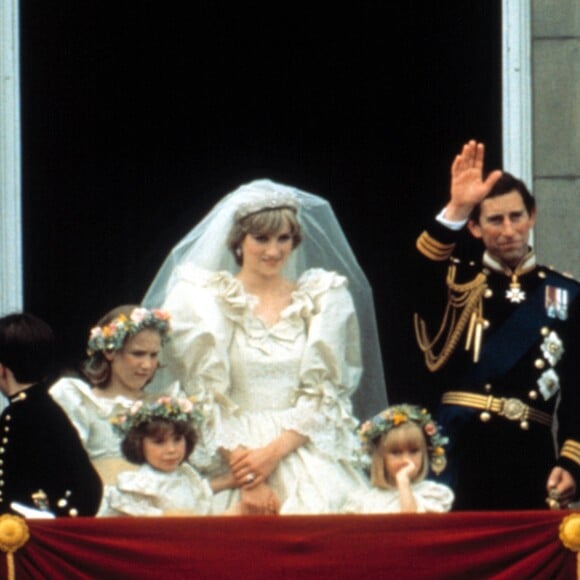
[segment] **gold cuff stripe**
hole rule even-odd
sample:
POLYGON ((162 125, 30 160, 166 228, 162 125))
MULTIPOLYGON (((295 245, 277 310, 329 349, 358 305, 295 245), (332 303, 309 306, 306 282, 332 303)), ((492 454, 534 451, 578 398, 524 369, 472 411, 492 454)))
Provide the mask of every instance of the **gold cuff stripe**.
POLYGON ((447 244, 440 242, 434 238, 425 230, 417 239, 416 246, 419 251, 428 258, 437 261, 444 261, 450 258, 455 247, 455 243, 447 244))
POLYGON ((507 419, 521 421, 530 420, 549 427, 552 425, 552 416, 549 414, 529 406, 518 399, 512 398, 499 398, 491 396, 481 395, 475 393, 451 391, 444 393, 441 403, 464 406, 494 413, 507 419))
POLYGON ((572 440, 566 440, 563 445, 561 452, 561 456, 567 458, 576 463, 580 465, 580 443, 572 440))

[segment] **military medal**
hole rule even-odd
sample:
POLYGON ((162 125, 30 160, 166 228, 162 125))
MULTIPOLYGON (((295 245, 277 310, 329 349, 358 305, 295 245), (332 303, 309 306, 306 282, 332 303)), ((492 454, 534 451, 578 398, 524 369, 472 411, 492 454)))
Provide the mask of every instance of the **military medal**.
POLYGON ((519 284, 517 274, 513 274, 512 279, 509 290, 506 291, 506 298, 512 303, 520 303, 524 301, 526 297, 525 292, 521 290, 521 285, 519 284))
POLYGON ((566 320, 568 316, 568 304, 569 300, 568 291, 565 289, 548 285, 546 286, 545 301, 546 314, 551 318, 563 320, 566 320))

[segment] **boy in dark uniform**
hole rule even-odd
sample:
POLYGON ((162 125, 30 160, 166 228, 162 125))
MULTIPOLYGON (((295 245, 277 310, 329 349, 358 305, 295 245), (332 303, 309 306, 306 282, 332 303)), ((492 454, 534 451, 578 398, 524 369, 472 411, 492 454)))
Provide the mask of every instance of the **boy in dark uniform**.
POLYGON ((577 494, 580 477, 580 387, 577 368, 580 357, 580 283, 536 264, 535 254, 527 244, 536 216, 535 201, 522 181, 502 171, 493 171, 483 180, 484 145, 471 140, 453 162, 451 174, 451 197, 446 207, 416 242, 423 259, 422 272, 433 285, 423 284, 429 290, 446 280, 445 302, 437 320, 425 321, 426 303, 415 317, 415 332, 427 366, 442 392, 439 422, 450 439, 448 482, 456 493, 455 510, 494 509, 528 509, 546 507, 566 507, 577 494), (473 237, 482 240, 485 250, 482 258, 461 260, 458 242, 465 225, 473 237))
POLYGON ((50 327, 43 321, 29 314, 17 313, 0 318, 0 389, 8 399, 9 403, 0 416, 0 513, 23 512, 18 510, 19 505, 57 516, 92 516, 98 511, 102 493, 102 484, 79 440, 77 433, 62 410, 47 392, 46 378, 53 363, 55 337, 50 327))

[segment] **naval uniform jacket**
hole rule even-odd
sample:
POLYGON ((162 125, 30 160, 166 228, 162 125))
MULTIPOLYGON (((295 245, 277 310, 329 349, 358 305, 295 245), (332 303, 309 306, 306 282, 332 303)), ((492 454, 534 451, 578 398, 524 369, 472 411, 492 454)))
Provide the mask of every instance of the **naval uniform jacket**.
POLYGON ((47 386, 39 383, 9 398, 10 403, 0 415, 0 513, 13 512, 10 507, 11 502, 15 501, 32 508, 48 510, 58 516, 89 516, 97 513, 102 493, 102 484, 85 451, 74 428, 63 411, 47 392, 47 386))
MULTIPOLYGON (((479 361, 473 361, 473 338, 470 351, 465 348, 468 326, 464 330, 447 361, 433 373, 434 382, 446 401, 446 393, 455 393, 454 398, 464 404, 442 403, 438 415, 440 425, 450 438, 448 471, 445 480, 456 492, 455 509, 522 509, 546 507, 546 483, 551 469, 558 464, 571 473, 580 489, 580 311, 580 283, 536 263, 532 252, 525 258, 526 266, 517 278, 518 287, 511 289, 512 278, 487 252, 481 260, 462 260, 452 255, 460 234, 436 222, 417 239, 417 247, 422 255, 422 284, 429 293, 424 299, 431 302, 439 287, 442 292, 442 305, 448 302, 449 286, 444 283, 451 266, 455 271, 454 284, 469 284, 479 274, 485 275, 481 300, 483 328, 479 361), (556 420, 553 428, 529 418, 508 418, 497 411, 501 400, 513 399, 556 420), (495 401, 494 410, 469 406, 470 398, 463 393, 479 395, 478 400, 495 401)), ((441 326, 441 311, 424 321, 432 339, 441 326)))

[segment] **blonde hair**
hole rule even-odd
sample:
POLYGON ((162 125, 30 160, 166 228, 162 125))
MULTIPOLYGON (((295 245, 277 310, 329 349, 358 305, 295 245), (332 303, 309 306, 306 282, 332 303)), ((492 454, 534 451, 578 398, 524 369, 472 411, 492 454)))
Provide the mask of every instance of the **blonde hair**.
POLYGON ((409 421, 392 428, 378 439, 374 443, 371 459, 372 462, 370 471, 371 483, 374 487, 385 489, 392 489, 395 487, 388 481, 388 477, 385 472, 384 455, 398 443, 402 441, 409 442, 415 442, 420 446, 421 452, 422 462, 420 471, 413 480, 413 483, 421 482, 426 476, 428 469, 428 455, 427 444, 424 433, 419 425, 415 422, 409 421))
POLYGON ((266 209, 248 215, 236 221, 232 227, 227 239, 227 246, 233 254, 237 264, 241 267, 243 260, 243 256, 239 255, 239 249, 246 235, 250 234, 254 236, 267 235, 272 235, 280 231, 286 222, 290 227, 290 234, 292 238, 293 250, 299 245, 302 240, 302 229, 295 210, 287 207, 280 208, 266 209))

